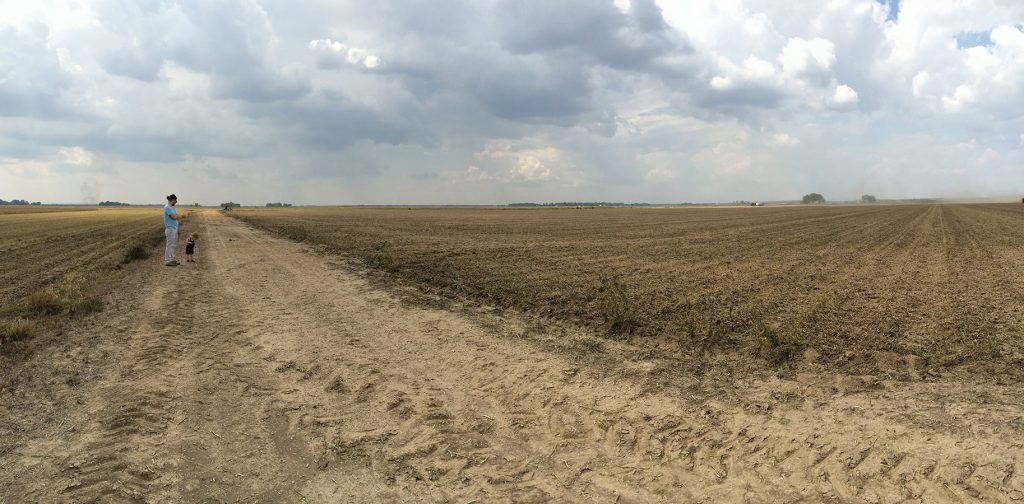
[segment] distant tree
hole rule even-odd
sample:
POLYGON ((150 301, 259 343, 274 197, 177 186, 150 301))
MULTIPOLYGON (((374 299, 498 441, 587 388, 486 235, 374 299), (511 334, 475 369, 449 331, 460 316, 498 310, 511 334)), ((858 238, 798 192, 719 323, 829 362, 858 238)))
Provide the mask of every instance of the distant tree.
POLYGON ((227 202, 225 203, 221 203, 220 206, 224 208, 231 208, 238 207, 242 206, 238 203, 232 202, 227 202))
POLYGON ((31 205, 42 205, 42 203, 37 201, 38 202, 32 202, 31 205))
POLYGON ((131 206, 129 205, 131 204, 114 201, 103 201, 98 204, 98 206, 131 206))
POLYGON ((876 197, 873 195, 869 195, 867 194, 862 196, 861 201, 864 202, 869 203, 873 203, 877 201, 876 197))
POLYGON ((825 198, 821 194, 817 193, 810 193, 802 197, 802 203, 806 204, 813 203, 825 203, 825 198))
POLYGON ((267 202, 266 207, 278 208, 283 207, 290 207, 293 205, 289 203, 283 203, 277 202, 279 203, 268 203, 267 202))

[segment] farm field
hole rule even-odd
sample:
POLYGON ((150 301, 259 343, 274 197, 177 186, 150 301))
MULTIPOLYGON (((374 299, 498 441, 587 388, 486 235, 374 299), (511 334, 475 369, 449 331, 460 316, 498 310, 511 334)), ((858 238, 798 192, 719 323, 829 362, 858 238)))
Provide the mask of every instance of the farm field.
POLYGON ((98 209, 96 206, 88 206, 62 205, 58 206, 52 205, 0 205, 0 215, 22 214, 29 213, 46 213, 69 212, 94 211, 98 209))
POLYGON ((0 206, 0 307, 10 304, 31 291, 54 281, 69 272, 85 273, 111 267, 121 260, 127 248, 139 240, 152 240, 155 235, 162 233, 159 208, 148 207, 116 208, 38 206, 0 206))
POLYGON ((619 338, 683 354, 749 356, 750 361, 770 366, 807 360, 846 371, 877 372, 904 378, 945 370, 1024 376, 1024 287, 1019 280, 1024 263, 1024 208, 1020 205, 930 205, 793 206, 754 208, 443 209, 345 208, 242 209, 232 215, 252 224, 359 261, 439 292, 580 323, 619 338))
MULTIPOLYGON (((165 268, 159 256, 131 262, 110 276, 100 310, 71 316, 65 324, 41 324, 22 352, 0 358, 0 502, 609 502, 1010 502, 1024 499, 1024 397, 1013 364, 1013 288, 975 300, 953 287, 956 263, 990 289, 1015 267, 1013 206, 909 206, 678 210, 302 209, 269 212, 201 210, 184 223, 199 234, 198 262, 165 268), (883 308, 849 302, 840 281, 891 305, 907 340, 888 345, 840 306, 883 319, 883 308), (804 331, 782 332, 796 321, 831 328, 845 321, 856 328, 834 339, 857 349, 847 358, 804 331), (976 319, 990 320, 991 334, 964 326, 943 296, 952 293, 976 319), (700 299, 732 297, 735 312, 700 312, 718 306, 700 299), (280 237, 227 215, 268 223, 294 239, 280 237), (447 301, 411 285, 488 303, 447 301), (957 338, 990 338, 996 349, 970 347, 957 338), (690 321, 669 317, 666 306, 688 306, 690 321), (475 292, 490 278, 504 279, 503 290, 475 292), (1008 261, 995 273, 982 268, 984 259, 1008 261), (762 291, 777 314, 753 303, 762 291), (705 266, 690 268, 678 248, 705 266), (945 311, 931 312, 919 304, 928 300, 945 311), (770 247, 766 233, 787 238, 770 247), (431 280, 455 274, 459 284, 431 280), (917 281, 946 291, 929 293, 917 281), (585 297, 571 305, 569 291, 585 297), (493 309, 499 303, 526 311, 493 309), (817 305, 821 319, 806 315, 817 305)), ((98 212, 49 221, 49 241, 147 232, 159 216, 98 212)), ((45 268, 72 271, 87 264, 67 255, 45 268)), ((34 257, 21 250, 17 267, 50 259, 40 244, 34 257)))

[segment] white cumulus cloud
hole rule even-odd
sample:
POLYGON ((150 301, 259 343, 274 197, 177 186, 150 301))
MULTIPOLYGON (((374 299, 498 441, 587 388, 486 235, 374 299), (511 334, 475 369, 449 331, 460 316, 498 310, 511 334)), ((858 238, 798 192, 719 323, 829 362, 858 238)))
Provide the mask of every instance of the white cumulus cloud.
POLYGON ((975 92, 967 85, 958 85, 951 95, 946 95, 942 97, 942 104, 946 111, 953 112, 960 112, 970 105, 975 101, 975 92))
POLYGON ((779 132, 772 135, 772 140, 777 144, 787 146, 796 146, 800 144, 799 138, 793 137, 788 134, 783 132, 779 132))
POLYGON ((94 154, 91 152, 79 146, 75 146, 71 147, 63 147, 58 150, 58 157, 60 161, 66 164, 80 166, 92 166, 94 159, 94 154))
POLYGON ((854 107, 858 102, 859 94, 853 89, 846 85, 838 85, 835 89, 829 101, 830 105, 836 108, 844 109, 854 107))
POLYGON ((370 54, 366 49, 358 47, 351 47, 339 41, 329 38, 311 40, 307 46, 318 56, 321 66, 327 68, 337 68, 343 63, 350 65, 363 67, 369 69, 374 69, 381 66, 382 60, 378 55, 370 54))
POLYGON ((790 38, 779 57, 784 73, 793 77, 820 82, 823 78, 827 79, 828 74, 836 63, 835 46, 831 41, 822 38, 816 37, 809 40, 801 38, 790 38))
POLYGON ((920 71, 912 78, 912 92, 915 97, 923 97, 925 94, 925 90, 929 83, 930 79, 930 75, 925 71, 920 71))
POLYGON ((490 162, 505 168, 511 180, 526 181, 545 181, 556 180, 560 177, 555 172, 555 168, 565 166, 564 156, 559 149, 549 146, 537 147, 520 145, 505 141, 490 141, 483 150, 475 155, 479 159, 490 162))

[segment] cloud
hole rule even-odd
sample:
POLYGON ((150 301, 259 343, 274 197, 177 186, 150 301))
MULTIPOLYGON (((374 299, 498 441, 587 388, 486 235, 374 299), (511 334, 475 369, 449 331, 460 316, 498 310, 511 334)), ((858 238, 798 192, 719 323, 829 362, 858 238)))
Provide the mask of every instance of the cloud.
POLYGON ((565 160, 562 152, 553 147, 515 145, 506 141, 490 141, 475 157, 484 162, 488 162, 504 169, 508 175, 505 180, 533 182, 558 180, 559 176, 555 171, 560 167, 565 167, 565 160))
POLYGON ((800 139, 790 136, 789 134, 780 132, 772 135, 772 140, 777 144, 785 146, 796 146, 800 144, 800 139))
POLYGON ((214 97, 256 102, 293 99, 306 94, 311 90, 306 71, 301 65, 282 63, 279 58, 272 23, 265 9, 254 0, 212 0, 207 2, 169 3, 150 10, 130 3, 125 10, 104 4, 100 16, 109 29, 106 42, 111 47, 100 54, 100 61, 107 72, 143 81, 155 81, 164 63, 169 62, 210 76, 214 97))
POLYGON ((927 71, 920 71, 914 75, 912 82, 912 90, 914 97, 924 97, 926 88, 928 86, 930 77, 927 71))
POLYGON ((47 28, 34 25, 20 29, 0 26, 0 117, 8 116, 51 118, 72 112, 64 100, 63 93, 70 85, 71 75, 62 67, 59 52, 49 47, 47 40, 49 34, 47 28))
POLYGON ((829 102, 832 107, 840 109, 847 109, 856 105, 858 101, 858 93, 853 89, 845 85, 838 85, 833 92, 829 102))
POLYGON ((986 148, 978 157, 976 161, 976 166, 983 167, 992 163, 998 160, 1000 156, 997 152, 990 148, 986 148))
POLYGON ((342 96, 334 96, 300 103, 270 103, 247 108, 246 114, 259 121, 271 121, 280 128, 279 133, 286 144, 299 145, 319 151, 342 151, 360 140, 370 140, 378 143, 393 144, 427 142, 429 138, 429 131, 417 131, 417 125, 411 122, 411 117, 391 117, 386 113, 342 96))
POLYGON ((942 96, 942 104, 946 111, 953 112, 959 112, 963 110, 975 101, 975 94, 969 85, 958 85, 951 95, 942 96))
POLYGON ((529 154, 524 154, 519 157, 512 170, 514 176, 523 180, 532 181, 540 181, 556 179, 558 177, 553 174, 551 169, 545 163, 545 159, 541 156, 537 156, 529 154))
POLYGON ((473 181, 481 181, 494 180, 498 178, 480 169, 479 167, 471 165, 467 169, 465 175, 466 180, 473 181))
POLYGON ((73 147, 63 147, 58 150, 58 156, 63 163, 72 165, 83 166, 91 166, 93 163, 94 157, 93 153, 79 146, 73 147))
POLYGON ((363 67, 369 69, 377 68, 383 63, 379 56, 367 53, 365 49, 354 47, 350 47, 340 42, 328 38, 326 39, 316 39, 309 42, 309 47, 319 58, 319 64, 321 68, 332 69, 339 68, 345 64, 363 67))
POLYGON ((676 59, 679 53, 689 53, 691 49, 684 34, 670 28, 663 18, 661 8, 652 0, 632 0, 624 11, 609 3, 597 3, 584 0, 571 0, 560 2, 549 2, 541 0, 503 0, 498 3, 497 12, 502 12, 499 23, 503 45, 512 52, 521 54, 554 53, 571 53, 577 62, 598 64, 617 69, 645 71, 669 74, 685 71, 676 59))
POLYGON ((5 183, 31 199, 79 201, 78 186, 90 177, 102 182, 105 198, 139 202, 154 184, 184 184, 212 202, 224 191, 243 197, 316 202, 339 198, 477 201, 593 199, 686 201, 793 198, 812 190, 836 199, 891 186, 896 197, 968 185, 994 188, 1019 186, 1024 112, 1024 6, 999 0, 882 2, 842 0, 794 5, 764 0, 694 1, 389 0, 298 4, 267 0, 166 1, 162 2, 54 0, 44 5, 26 4, 0 12, 0 137, 5 183))
POLYGON ((784 73, 793 78, 809 82, 815 85, 821 85, 828 82, 833 66, 836 62, 835 47, 833 43, 828 40, 817 37, 807 40, 798 37, 789 39, 779 58, 784 73))
MULTIPOLYGON (((643 174, 644 181, 652 183, 662 183, 671 181, 677 179, 679 175, 678 171, 672 168, 669 164, 656 160, 657 156, 648 156, 645 160, 648 164, 655 164, 643 174)), ((667 163, 671 163, 670 158, 667 163)))

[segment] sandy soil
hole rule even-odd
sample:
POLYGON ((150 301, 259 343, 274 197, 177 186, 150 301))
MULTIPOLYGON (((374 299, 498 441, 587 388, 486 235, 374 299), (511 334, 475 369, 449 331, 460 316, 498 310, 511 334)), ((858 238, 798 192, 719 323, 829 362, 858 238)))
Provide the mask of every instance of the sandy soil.
POLYGON ((122 287, 108 297, 108 310, 85 320, 3 376, 0 403, 0 502, 569 502, 1010 502, 1024 500, 1024 396, 1021 384, 925 375, 919 381, 891 381, 869 376, 838 376, 809 369, 791 379, 696 372, 637 348, 485 308, 430 306, 392 288, 384 288, 353 267, 313 253, 302 245, 276 238, 210 211, 193 224, 202 235, 200 263, 168 269, 155 260, 133 267, 122 287))

